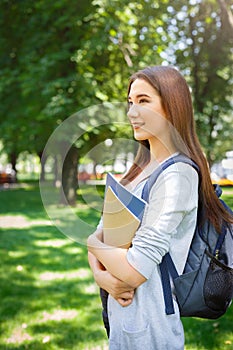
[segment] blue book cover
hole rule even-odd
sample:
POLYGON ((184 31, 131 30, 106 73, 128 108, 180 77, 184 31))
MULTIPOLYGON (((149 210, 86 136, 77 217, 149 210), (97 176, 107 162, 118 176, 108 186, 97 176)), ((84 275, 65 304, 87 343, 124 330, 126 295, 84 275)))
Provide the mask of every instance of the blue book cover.
POLYGON ((105 193, 109 186, 110 186, 113 191, 123 204, 141 221, 142 219, 146 203, 144 200, 138 197, 131 192, 118 182, 111 173, 107 173, 106 184, 106 188, 105 193))

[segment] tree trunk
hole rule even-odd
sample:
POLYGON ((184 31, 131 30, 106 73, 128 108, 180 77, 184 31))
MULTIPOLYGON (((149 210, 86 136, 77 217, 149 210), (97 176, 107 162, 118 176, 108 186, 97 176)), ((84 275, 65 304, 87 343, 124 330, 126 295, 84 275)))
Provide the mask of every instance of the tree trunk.
POLYGON ((216 125, 216 119, 212 112, 211 116, 210 114, 209 116, 209 120, 208 125, 209 125, 208 142, 208 147, 206 152, 206 156, 208 163, 210 167, 213 165, 215 158, 215 156, 213 152, 214 144, 214 140, 212 134, 214 130, 214 126, 216 125))
POLYGON ((54 186, 58 187, 56 186, 58 186, 59 176, 59 160, 60 160, 58 156, 59 155, 54 155, 54 163, 53 168, 54 180, 53 179, 54 186))
POLYGON ((14 178, 10 181, 17 182, 17 169, 16 169, 18 154, 16 152, 12 152, 11 154, 10 152, 9 158, 8 156, 10 162, 12 166, 12 169, 15 173, 14 178))
POLYGON ((42 151, 37 153, 39 154, 38 155, 40 159, 41 169, 40 177, 40 181, 45 181, 45 165, 47 158, 48 157, 43 156, 42 158, 43 153, 42 151))
POLYGON ((17 152, 12 152, 11 154, 10 152, 9 159, 12 166, 12 168, 15 172, 17 175, 17 171, 16 167, 18 154, 15 153, 17 152))
POLYGON ((64 160, 62 172, 62 180, 61 193, 60 200, 61 204, 75 206, 76 204, 76 199, 77 179, 77 175, 78 155, 78 151, 76 147, 75 146, 71 146, 64 160))
POLYGON ((226 27, 227 27, 228 35, 232 35, 233 25, 233 15, 230 8, 230 5, 228 9, 228 6, 225 0, 218 0, 219 6, 220 4, 221 11, 222 25, 226 27))

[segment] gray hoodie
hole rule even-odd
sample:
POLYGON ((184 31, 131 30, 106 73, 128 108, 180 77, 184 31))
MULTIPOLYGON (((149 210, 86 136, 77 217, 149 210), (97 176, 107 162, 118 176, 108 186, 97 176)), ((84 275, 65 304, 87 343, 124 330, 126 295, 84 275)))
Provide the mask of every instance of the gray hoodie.
MULTIPOLYGON (((150 192, 149 203, 146 207, 142 223, 135 236, 132 246, 128 251, 127 258, 130 264, 148 280, 136 289, 133 301, 128 307, 122 307, 110 295, 108 301, 108 308, 110 328, 109 350, 184 350, 184 332, 177 304, 174 297, 175 314, 166 316, 159 268, 158 265, 161 261, 163 256, 169 251, 177 268, 178 272, 182 273, 195 228, 197 215, 198 195, 198 176, 196 171, 189 165, 182 163, 176 163, 165 170, 159 177, 150 192)), ((140 196, 146 179, 136 186, 133 192, 140 196)))

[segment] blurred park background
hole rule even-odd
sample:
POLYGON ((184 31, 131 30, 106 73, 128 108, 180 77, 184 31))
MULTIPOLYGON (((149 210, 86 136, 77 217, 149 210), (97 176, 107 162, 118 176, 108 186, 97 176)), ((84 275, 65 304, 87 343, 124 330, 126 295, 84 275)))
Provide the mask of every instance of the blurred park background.
MULTIPOLYGON (((110 170, 116 174, 124 172, 131 162, 136 151, 134 142, 122 142, 133 138, 128 125, 124 107, 120 106, 118 113, 126 123, 117 123, 115 109, 108 113, 109 121, 97 124, 93 107, 126 101, 128 77, 135 71, 149 65, 173 65, 180 69, 190 85, 194 104, 197 132, 210 166, 213 180, 222 186, 224 198, 233 209, 233 115, 232 111, 233 59, 233 0, 140 0, 136 1, 114 0, 36 0, 1 0, 0 8, 0 181, 0 350, 36 349, 107 349, 105 332, 102 324, 99 295, 88 267, 85 247, 67 238, 48 217, 41 200, 39 183, 52 184, 58 193, 63 189, 64 193, 58 197, 57 210, 62 215, 67 205, 71 206, 77 215, 94 227, 98 222, 100 211, 96 209, 96 190, 103 198, 105 173, 110 170), (73 114, 80 115, 76 126, 79 137, 73 144, 68 138, 58 140, 58 147, 53 149, 48 156, 44 151, 51 134, 73 114), (68 149, 67 154, 63 155, 63 149, 68 149)), ((233 311, 231 307, 226 315, 218 320, 184 319, 187 350, 218 350, 233 349, 233 311)))

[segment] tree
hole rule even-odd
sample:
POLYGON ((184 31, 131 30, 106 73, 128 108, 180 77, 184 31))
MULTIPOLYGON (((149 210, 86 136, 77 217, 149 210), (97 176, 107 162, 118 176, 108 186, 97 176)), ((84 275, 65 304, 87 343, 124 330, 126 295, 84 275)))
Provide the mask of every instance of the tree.
POLYGON ((52 3, 42 0, 34 2, 24 0, 23 7, 21 2, 10 0, 4 0, 1 4, 1 12, 0 19, 2 31, 1 45, 4 49, 1 58, 1 69, 0 92, 1 100, 5 102, 0 107, 1 135, 4 145, 4 149, 10 157, 16 159, 18 154, 25 150, 37 153, 41 159, 46 160, 42 155, 46 142, 54 129, 77 108, 77 92, 79 88, 77 82, 76 65, 71 59, 84 30, 77 21, 87 14, 90 8, 91 1, 82 2, 70 1, 68 8, 65 1, 57 0, 52 3))
POLYGON ((231 51, 233 40, 232 34, 230 35, 229 24, 226 20, 226 10, 230 17, 230 4, 228 10, 226 1, 220 1, 222 5, 219 9, 217 2, 209 0, 197 3, 191 2, 185 2, 181 8, 176 1, 176 6, 169 8, 174 17, 170 21, 170 29, 175 29, 173 35, 177 43, 173 49, 176 64, 181 68, 188 79, 192 88, 192 92, 194 100, 195 114, 197 121, 197 130, 203 147, 206 153, 210 165, 216 160, 222 157, 224 152, 228 149, 229 145, 226 141, 232 131, 232 117, 231 113, 232 105, 231 99, 232 89, 232 79, 233 57, 231 51))
MULTIPOLYGON (((0 19, 1 31, 0 42, 2 49, 0 57, 0 97, 2 102, 0 108, 1 139, 4 145, 4 149, 15 164, 18 154, 25 150, 38 154, 42 162, 42 171, 47 157, 42 157, 44 147, 49 137, 56 128, 71 115, 88 107, 108 102, 125 101, 128 78, 133 72, 148 65, 165 64, 173 64, 180 68, 192 87, 198 132, 210 163, 229 147, 226 142, 232 129, 231 102, 232 76, 232 35, 232 14, 229 0, 203 0, 197 1, 173 0, 173 2, 148 0, 135 1, 117 0, 113 1, 105 0, 70 1, 68 6, 66 0, 56 0, 49 2, 44 0, 32 1, 3 0, 0 5, 0 19)), ((63 186, 71 204, 75 199, 75 182, 77 167, 75 163, 86 150, 85 140, 81 137, 79 144, 72 145, 65 161, 67 176, 63 176, 63 186)), ((109 123, 103 122, 105 126, 100 131, 95 123, 95 116, 90 115, 78 120, 78 128, 84 134, 89 125, 95 126, 96 130, 88 141, 89 146, 101 142, 111 134, 116 115, 109 113, 109 123)), ((114 130, 116 137, 121 131, 121 127, 114 130)), ((53 155, 55 159, 59 159, 55 148, 53 155)), ((68 141, 65 137, 58 148, 68 141)))

